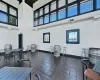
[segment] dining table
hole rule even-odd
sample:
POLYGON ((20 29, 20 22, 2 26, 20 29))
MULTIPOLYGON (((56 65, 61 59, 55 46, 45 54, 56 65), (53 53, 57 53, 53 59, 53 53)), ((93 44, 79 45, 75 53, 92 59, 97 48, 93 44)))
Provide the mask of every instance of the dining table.
POLYGON ((27 80, 28 77, 30 77, 30 80, 31 80, 31 73, 33 69, 33 68, 17 67, 4 67, 0 69, 0 80, 27 80))

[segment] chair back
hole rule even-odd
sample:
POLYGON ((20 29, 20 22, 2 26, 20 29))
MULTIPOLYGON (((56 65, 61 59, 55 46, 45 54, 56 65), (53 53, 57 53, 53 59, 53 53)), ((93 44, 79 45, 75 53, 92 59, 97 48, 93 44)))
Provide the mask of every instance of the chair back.
POLYGON ((61 52, 61 48, 60 45, 54 45, 54 53, 60 53, 61 52))
POLYGON ((37 45, 35 44, 31 44, 31 52, 36 52, 37 49, 37 45))
POLYGON ((60 55, 61 49, 60 45, 54 45, 54 56, 59 57, 60 55))
POLYGON ((10 44, 6 44, 4 47, 5 54, 10 54, 12 50, 12 45, 10 44))

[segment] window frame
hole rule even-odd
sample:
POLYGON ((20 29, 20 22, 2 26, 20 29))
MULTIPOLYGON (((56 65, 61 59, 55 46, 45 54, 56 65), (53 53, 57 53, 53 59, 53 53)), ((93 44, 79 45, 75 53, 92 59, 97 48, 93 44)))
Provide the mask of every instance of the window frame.
MULTIPOLYGON (((81 5, 80 2, 85 1, 85 0, 77 0, 70 3, 68 3, 68 0, 65 0, 66 2, 65 2, 65 5, 61 7, 59 7, 59 2, 58 2, 59 0, 53 0, 47 3, 48 3, 35 10, 34 10, 34 14, 37 10, 39 14, 39 11, 41 8, 43 8, 43 15, 41 15, 36 18, 34 17, 34 19, 32 20, 39 19, 40 17, 43 17, 43 24, 42 25, 44 25, 73 17, 74 17, 95 11, 100 10, 100 8, 99 9, 96 9, 97 4, 96 4, 96 0, 93 0, 93 10, 82 13, 80 13, 80 6, 81 5), (73 15, 73 16, 68 17, 68 7, 71 6, 75 4, 77 5, 77 15, 73 15), (66 9, 66 17, 61 19, 58 19, 58 11, 64 8, 66 9), (51 13, 56 12, 56 17, 57 17, 57 19, 55 21, 50 21, 50 15, 51 13), (45 15, 49 14, 49 23, 44 23, 44 17, 45 15), (56 1, 56 9, 51 11, 51 4, 56 1), (46 6, 49 5, 49 13, 45 13, 45 8, 46 6)), ((41 26, 41 25, 38 24, 37 26, 34 26, 34 27, 41 26)), ((34 16, 35 16, 35 15, 34 16)))
POLYGON ((42 24, 40 24, 41 18, 42 18, 43 21, 43 17, 40 17, 39 18, 39 25, 43 25, 44 20, 43 22, 42 20, 42 24))
POLYGON ((7 5, 7 12, 5 12, 1 10, 0 11, 1 12, 7 14, 8 18, 8 22, 7 23, 5 22, 0 21, 0 23, 6 24, 18 27, 18 9, 11 5, 1 0, 0 2, 1 2, 7 5), (9 17, 11 16, 17 19, 17 23, 15 24, 10 24, 9 21, 9 17), (16 10, 16 16, 15 16, 11 14, 10 13, 10 8, 12 8, 16 10))
POLYGON ((66 13, 66 8, 65 7, 63 8, 62 6, 62 8, 58 10, 58 20, 60 20, 66 19, 67 14, 66 13), (62 11, 65 10, 65 18, 61 18, 59 19, 59 11, 62 11))
POLYGON ((57 7, 58 3, 57 5, 58 1, 56 0, 55 0, 51 2, 50 5, 50 12, 57 10, 57 7), (55 5, 56 8, 52 10, 51 7, 52 3, 53 4, 56 3, 56 7, 55 5))
MULTIPOLYGON (((77 8, 76 7, 77 11, 77 14, 76 15, 68 16, 67 14, 68 18, 73 17, 78 15, 78 4, 76 2, 75 4, 69 5, 68 8, 69 9, 70 6, 71 8, 76 6, 77 8)), ((68 10, 66 11, 68 12, 68 10)))
MULTIPOLYGON (((0 23, 8 24, 9 23, 7 19, 7 22, 0 21, 0 23)), ((8 18, 8 14, 7 13, 0 10, 0 12, 7 15, 8 18)))
POLYGON ((49 14, 46 14, 43 19, 44 23, 44 24, 48 24, 50 22, 50 18, 49 14), (48 15, 48 22, 45 23, 45 17, 47 17, 48 15))
POLYGON ((84 0, 80 1, 80 9, 81 9, 81 2, 86 3, 84 2, 93 1, 92 7, 93 5, 93 10, 88 11, 81 13, 81 10, 80 12, 80 14, 85 14, 91 12, 95 11, 94 10, 94 0, 85 0, 87 1, 84 0))
POLYGON ((50 13, 50 22, 53 22, 57 21, 57 12, 56 11, 52 11, 54 12, 50 13), (51 20, 51 16, 52 14, 56 14, 56 20, 52 21, 51 20))
POLYGON ((63 6, 61 5, 60 7, 59 2, 60 1, 62 0, 58 0, 58 8, 64 7, 66 4, 66 0, 65 0, 65 4, 63 6))
POLYGON ((95 10, 100 10, 100 8, 97 8, 97 2, 96 1, 98 0, 94 0, 95 10))

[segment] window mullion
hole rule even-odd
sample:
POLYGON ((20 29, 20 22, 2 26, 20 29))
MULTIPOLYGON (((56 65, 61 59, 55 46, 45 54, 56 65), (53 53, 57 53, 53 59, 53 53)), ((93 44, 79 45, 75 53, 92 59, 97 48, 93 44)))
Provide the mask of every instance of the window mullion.
POLYGON ((56 0, 56 20, 58 20, 58 0, 56 0))
POLYGON ((10 16, 9 13, 10 15, 9 11, 10 13, 9 9, 9 5, 7 5, 8 17, 8 25, 9 23, 9 18, 10 16))
POLYGON ((93 9, 95 12, 96 8, 96 0, 93 0, 93 9))
POLYGON ((68 16, 68 0, 66 0, 66 19, 68 16))
POLYGON ((50 22, 50 12, 51 4, 49 2, 49 24, 50 22))
POLYGON ((80 15, 80 0, 77 0, 77 7, 78 15, 80 15))
POLYGON ((45 17, 44 15, 45 11, 44 13, 45 8, 44 10, 45 7, 43 7, 43 25, 44 23, 44 19, 45 17))

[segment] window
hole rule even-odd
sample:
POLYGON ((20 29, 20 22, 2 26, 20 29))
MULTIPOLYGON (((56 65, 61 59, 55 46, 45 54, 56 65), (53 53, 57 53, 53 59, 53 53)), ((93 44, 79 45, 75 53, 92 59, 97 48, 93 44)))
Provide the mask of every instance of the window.
POLYGON ((43 17, 40 17, 39 21, 39 25, 43 24, 43 17))
POLYGON ((0 22, 8 23, 8 15, 5 13, 0 12, 0 22))
POLYGON ((74 29, 70 30, 66 30, 66 43, 69 44, 79 44, 80 42, 80 30, 78 29, 74 29))
POLYGON ((5 3, 1 2, 0 3, 0 10, 6 12, 7 12, 7 5, 5 3))
POLYGON ((16 16, 17 16, 17 12, 14 8, 10 7, 10 14, 16 16))
POLYGON ((17 25, 17 18, 13 17, 14 16, 9 16, 9 24, 16 25, 17 25))
POLYGON ((17 12, 18 14, 18 9, 10 5, 5 2, 0 0, 0 23, 4 23, 16 26, 18 25, 18 17, 17 12))
POLYGON ((99 9, 100 7, 100 0, 96 0, 96 8, 99 9))
POLYGON ((37 18, 34 22, 34 26, 38 26, 38 20, 37 18))
POLYGON ((73 2, 77 0, 68 0, 68 4, 73 2))
POLYGON ((40 11, 40 16, 43 15, 43 8, 41 8, 40 11))
POLYGON ((83 13, 88 12, 93 10, 93 0, 85 0, 81 2, 80 3, 80 13, 83 13))
POLYGON ((66 2, 65 0, 58 0, 58 6, 59 8, 63 6, 65 6, 66 2))
POLYGON ((66 18, 66 9, 65 8, 58 11, 58 19, 61 19, 66 18))
POLYGON ((48 13, 49 11, 49 5, 45 6, 45 13, 48 13))
POLYGON ((64 20, 62 19, 70 18, 76 16, 81 15, 88 12, 92 12, 95 11, 100 10, 100 0, 51 0, 51 1, 37 9, 37 10, 34 11, 34 19, 33 19, 36 26, 43 24, 44 25, 47 23, 51 23, 57 21, 64 20))
POLYGON ((35 14, 35 18, 39 17, 38 16, 38 11, 36 11, 35 14))
POLYGON ((68 17, 74 16, 77 15, 77 4, 73 5, 68 7, 68 17))
POLYGON ((51 11, 56 9, 56 1, 55 1, 51 3, 51 9, 50 7, 51 11))
POLYGON ((57 17, 56 12, 52 12, 54 13, 51 13, 50 18, 51 23, 52 21, 56 21, 57 19, 57 17))
POLYGON ((48 23, 49 21, 49 15, 46 15, 44 18, 44 23, 48 23))

